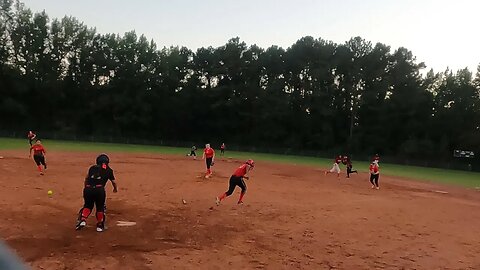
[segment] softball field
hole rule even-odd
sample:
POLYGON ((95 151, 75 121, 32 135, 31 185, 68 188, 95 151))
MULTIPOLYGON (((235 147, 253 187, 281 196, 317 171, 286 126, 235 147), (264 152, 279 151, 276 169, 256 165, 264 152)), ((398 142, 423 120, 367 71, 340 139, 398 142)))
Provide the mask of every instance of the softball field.
POLYGON ((420 182, 392 177, 380 176, 381 190, 371 190, 367 173, 355 174, 349 179, 323 174, 320 167, 280 164, 258 161, 250 179, 244 205, 236 206, 239 190, 217 207, 214 202, 215 197, 227 189, 229 176, 243 160, 217 158, 212 179, 203 179, 204 162, 177 155, 170 155, 114 152, 109 154, 119 187, 118 194, 111 193, 111 185, 107 185, 107 230, 103 233, 95 232, 93 215, 84 231, 74 231, 77 211, 83 205, 82 192, 84 175, 98 153, 90 152, 48 151, 47 156, 49 167, 45 176, 39 176, 26 151, 6 150, 1 152, 0 203, 0 236, 33 269, 317 269, 480 269, 480 192, 474 189, 420 182), (54 191, 52 197, 47 194, 48 190, 54 191))

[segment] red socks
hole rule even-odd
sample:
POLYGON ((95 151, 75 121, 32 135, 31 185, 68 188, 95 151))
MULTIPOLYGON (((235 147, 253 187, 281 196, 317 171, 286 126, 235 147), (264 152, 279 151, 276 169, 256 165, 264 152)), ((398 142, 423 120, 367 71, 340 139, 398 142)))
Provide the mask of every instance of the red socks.
POLYGON ((38 166, 36 167, 38 167, 38 171, 41 172, 42 172, 42 169, 40 165, 38 166))
MULTIPOLYGON (((86 220, 91 213, 92 212, 91 209, 85 208, 82 209, 81 218, 82 220, 86 220)), ((97 222, 99 222, 99 223, 104 221, 104 212, 97 212, 96 215, 97 222)))
POLYGON ((83 208, 82 211, 82 220, 86 220, 91 213, 91 209, 85 208, 83 208))
POLYGON ((102 212, 97 212, 96 215, 97 222, 101 223, 102 221, 103 223, 104 217, 104 213, 102 212))
POLYGON ((225 193, 223 193, 219 198, 220 201, 226 198, 227 194, 225 193))
POLYGON ((239 202, 242 202, 243 198, 245 194, 244 192, 241 192, 239 199, 239 202))

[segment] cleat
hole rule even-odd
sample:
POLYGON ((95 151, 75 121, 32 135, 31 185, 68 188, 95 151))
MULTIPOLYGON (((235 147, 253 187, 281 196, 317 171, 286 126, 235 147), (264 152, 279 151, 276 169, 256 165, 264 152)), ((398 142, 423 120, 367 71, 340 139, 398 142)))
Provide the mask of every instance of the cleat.
POLYGON ((243 205, 244 204, 243 201, 238 201, 237 205, 238 204, 239 205, 243 205))
POLYGON ((103 232, 104 230, 104 226, 103 222, 98 222, 100 223, 97 223, 96 231, 99 232, 103 232))
POLYGON ((373 184, 371 188, 374 189, 375 189, 375 186, 373 184))
POLYGON ((84 227, 86 226, 86 221, 84 220, 80 221, 79 221, 76 226, 76 230, 80 230, 84 227))
POLYGON ((220 200, 217 196, 216 198, 216 201, 215 202, 218 207, 220 204, 220 200))
POLYGON ((381 188, 377 187, 375 188, 378 190, 381 188))

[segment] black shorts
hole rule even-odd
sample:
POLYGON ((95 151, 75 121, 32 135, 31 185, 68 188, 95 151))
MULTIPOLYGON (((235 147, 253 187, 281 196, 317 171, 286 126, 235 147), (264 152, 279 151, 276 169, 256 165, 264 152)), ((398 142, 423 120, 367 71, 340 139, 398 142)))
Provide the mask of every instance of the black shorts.
POLYGON ((33 157, 35 162, 37 166, 44 165, 45 165, 45 157, 42 155, 34 155, 33 157))
POLYGON ((190 156, 196 156, 196 155, 195 151, 191 151, 190 156))
POLYGON ((106 193, 104 187, 95 188, 89 187, 85 187, 83 191, 84 203, 84 208, 93 209, 94 205, 96 207, 96 211, 99 212, 103 212, 105 208, 106 193))
POLYGON ((347 172, 351 172, 353 167, 351 164, 348 164, 347 167, 347 172))
POLYGON ((242 177, 239 177, 232 175, 229 181, 229 188, 227 192, 226 192, 229 197, 232 193, 233 193, 236 186, 238 186, 242 189, 242 193, 245 193, 247 189, 246 185, 242 177))
POLYGON ((378 181, 379 177, 379 174, 371 174, 370 179, 370 181, 374 181, 374 180, 378 181))
POLYGON ((211 169, 209 168, 211 167, 213 158, 212 157, 210 158, 206 158, 206 163, 207 169, 211 169))

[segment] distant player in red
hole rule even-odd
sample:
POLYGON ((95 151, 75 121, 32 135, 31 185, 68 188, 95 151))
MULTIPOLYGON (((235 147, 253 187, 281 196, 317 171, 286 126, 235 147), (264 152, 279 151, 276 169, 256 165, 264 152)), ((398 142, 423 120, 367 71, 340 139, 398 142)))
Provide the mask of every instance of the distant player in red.
POLYGON ((222 157, 224 155, 226 147, 224 142, 223 144, 222 142, 222 144, 220 148, 222 157))
POLYGON ((356 170, 352 170, 353 166, 353 165, 349 156, 345 155, 342 158, 342 162, 345 166, 346 164, 347 172, 347 178, 349 178, 350 174, 353 173, 358 173, 356 170))
POLYGON ((372 185, 372 189, 379 189, 379 183, 378 185, 379 177, 379 169, 378 162, 374 160, 370 165, 369 169, 370 173, 370 181, 372 185))
POLYGON ((36 138, 36 134, 31 131, 29 131, 27 135, 27 137, 29 141, 30 146, 34 145, 33 144, 33 142, 36 138))
POLYGON ((340 172, 341 172, 339 165, 342 161, 342 156, 340 155, 335 158, 334 163, 331 169, 324 172, 326 176, 329 173, 337 173, 337 178, 341 177, 340 176, 340 172))
POLYGON ((210 144, 206 144, 205 147, 202 159, 205 159, 206 161, 206 167, 207 169, 205 177, 207 178, 211 176, 212 175, 211 166, 213 166, 214 163, 215 153, 214 149, 210 147, 210 144))
POLYGON ((243 198, 246 192, 247 188, 245 183, 243 179, 249 179, 249 177, 245 175, 254 168, 254 160, 250 159, 246 161, 246 162, 236 169, 230 178, 229 183, 229 187, 228 191, 227 191, 216 198, 216 202, 217 206, 219 205, 221 201, 232 194, 237 186, 238 186, 242 189, 238 202, 238 204, 243 204, 243 198))
POLYGON ((45 170, 47 169, 47 166, 45 161, 45 157, 46 151, 42 144, 40 140, 36 140, 35 144, 31 146, 30 151, 29 158, 31 158, 32 154, 32 150, 33 152, 33 158, 41 175, 43 175, 45 170), (42 170, 41 164, 45 168, 42 170))

